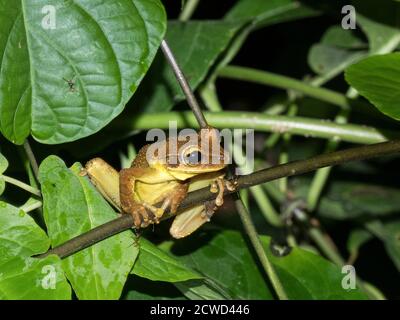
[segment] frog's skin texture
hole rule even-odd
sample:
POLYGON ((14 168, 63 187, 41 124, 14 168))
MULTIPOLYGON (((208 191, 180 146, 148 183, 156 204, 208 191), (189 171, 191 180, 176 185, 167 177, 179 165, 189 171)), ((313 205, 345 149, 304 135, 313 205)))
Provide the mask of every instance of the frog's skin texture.
POLYGON ((222 193, 224 188, 223 179, 223 170, 228 162, 227 156, 219 143, 215 129, 202 129, 201 134, 197 134, 182 141, 169 139, 145 146, 141 149, 129 168, 122 169, 119 173, 103 160, 99 158, 93 159, 86 164, 85 171, 93 183, 105 197, 109 201, 116 207, 133 216, 135 228, 142 228, 154 223, 158 223, 168 207, 172 214, 176 213, 178 206, 186 196, 188 191, 192 191, 205 187, 214 181, 218 183, 218 189, 212 184, 213 192, 219 192, 217 200, 193 207, 182 212, 175 218, 170 230, 171 235, 176 238, 181 238, 189 235, 210 219, 216 208, 223 203, 222 193), (155 207, 161 202, 161 206, 155 207))

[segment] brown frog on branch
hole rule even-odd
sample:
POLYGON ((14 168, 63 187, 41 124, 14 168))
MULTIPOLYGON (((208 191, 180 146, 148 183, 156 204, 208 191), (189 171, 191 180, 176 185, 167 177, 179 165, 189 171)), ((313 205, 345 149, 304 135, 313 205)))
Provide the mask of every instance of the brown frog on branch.
POLYGON ((168 208, 171 214, 175 214, 179 205, 189 192, 211 185, 210 190, 218 194, 215 200, 191 207, 179 213, 175 218, 170 229, 171 235, 176 238, 185 237, 193 232, 210 219, 216 209, 223 204, 223 194, 225 186, 232 190, 232 185, 224 183, 224 169, 229 161, 226 153, 220 145, 217 131, 213 128, 201 129, 199 134, 192 134, 183 139, 168 139, 145 146, 139 151, 130 168, 122 169, 119 173, 102 159, 98 158, 93 159, 86 164, 83 174, 87 174, 93 183, 108 201, 121 211, 132 215, 135 228, 143 228, 151 224, 159 222, 168 208))

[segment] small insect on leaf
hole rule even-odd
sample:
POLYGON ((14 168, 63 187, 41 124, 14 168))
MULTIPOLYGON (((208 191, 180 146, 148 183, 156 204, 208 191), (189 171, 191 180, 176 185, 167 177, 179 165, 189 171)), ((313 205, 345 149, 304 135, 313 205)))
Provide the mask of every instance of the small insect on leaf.
POLYGON ((74 78, 75 80, 75 75, 73 78, 69 80, 63 77, 63 81, 64 79, 65 83, 66 81, 69 87, 69 91, 72 92, 76 92, 75 82, 74 78))

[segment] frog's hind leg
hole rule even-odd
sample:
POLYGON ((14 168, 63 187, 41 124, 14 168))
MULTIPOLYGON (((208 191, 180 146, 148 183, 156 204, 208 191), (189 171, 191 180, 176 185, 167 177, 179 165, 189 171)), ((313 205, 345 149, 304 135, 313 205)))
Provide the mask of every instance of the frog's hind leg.
POLYGON ((207 222, 209 222, 216 208, 214 201, 209 201, 204 204, 194 207, 183 212, 176 216, 174 220, 170 229, 170 233, 174 238, 178 239, 183 238, 189 235, 195 231, 200 227, 207 222))

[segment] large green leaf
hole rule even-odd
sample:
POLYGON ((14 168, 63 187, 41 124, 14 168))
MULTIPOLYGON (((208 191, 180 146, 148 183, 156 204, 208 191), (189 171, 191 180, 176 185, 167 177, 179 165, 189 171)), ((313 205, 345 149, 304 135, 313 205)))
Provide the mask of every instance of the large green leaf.
MULTIPOLYGON (((40 180, 42 188, 44 216, 52 246, 56 246, 70 239, 109 221, 116 218, 116 214, 110 206, 90 182, 87 178, 79 175, 80 165, 75 163, 69 170, 62 160, 54 156, 50 156, 43 161, 40 167, 40 180)), ((119 299, 123 286, 136 258, 138 252, 132 232, 126 231, 105 240, 75 254, 63 260, 63 267, 79 299, 119 299)))
POLYGON ((167 253, 156 246, 146 239, 142 238, 140 241, 140 253, 132 271, 133 274, 155 281, 160 281, 175 282, 184 281, 192 279, 202 279, 201 275, 187 267, 181 262, 172 257, 167 253))
POLYGON ((193 234, 189 237, 176 242, 163 243, 164 248, 169 248, 170 252, 183 261, 186 265, 190 266, 201 274, 207 279, 228 294, 230 298, 237 299, 272 299, 273 296, 262 274, 256 264, 256 260, 253 255, 249 252, 247 245, 242 237, 236 232, 227 231, 218 234, 201 232, 193 234))
POLYGON ((147 71, 160 43, 166 28, 164 8, 158 0, 116 0, 112 1, 94 0, 20 0, 16 1, 0 0, 0 63, 1 67, 0 80, 0 128, 3 135, 13 142, 19 144, 31 133, 40 142, 53 144, 76 140, 94 133, 100 130, 122 111, 124 106, 136 90, 141 80, 147 71), (68 80, 72 80, 71 89, 68 80))
POLYGON ((50 241, 43 230, 37 225, 31 217, 21 210, 3 202, 0 203, 0 299, 70 299, 71 295, 71 289, 64 276, 63 270, 61 268, 61 260, 56 256, 52 255, 43 259, 31 258, 30 256, 42 253, 48 250, 50 241))
MULTIPOLYGON (((187 77, 192 89, 196 89, 223 50, 225 49, 238 29, 242 25, 238 23, 216 21, 191 21, 187 22, 169 22, 166 38, 171 49, 173 51, 180 66, 187 77)), ((177 103, 185 99, 180 87, 168 63, 160 52, 150 70, 138 92, 133 99, 132 103, 142 110, 149 112, 153 112, 166 111, 170 109, 177 103)))
POLYGON ((400 120, 400 109, 399 105, 400 99, 399 87, 400 83, 400 54, 396 53, 392 54, 373 56, 363 60, 356 64, 349 67, 346 71, 346 79, 359 93, 365 97, 383 113, 395 119, 400 120))
MULTIPOLYGON (((169 247, 171 252, 214 282, 231 294, 234 299, 271 299, 272 295, 260 270, 257 266, 247 244, 240 233, 233 231, 223 231, 206 235, 193 234, 190 239, 181 240, 173 245, 166 243, 163 247, 169 247)), ((281 257, 273 256, 270 250, 265 249, 275 268, 290 299, 364 299, 367 297, 357 289, 351 290, 344 290, 341 285, 343 277, 341 269, 318 255, 295 247, 288 255, 281 257)), ((270 238, 263 236, 262 240, 266 248, 269 248, 270 238)))

